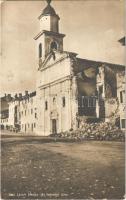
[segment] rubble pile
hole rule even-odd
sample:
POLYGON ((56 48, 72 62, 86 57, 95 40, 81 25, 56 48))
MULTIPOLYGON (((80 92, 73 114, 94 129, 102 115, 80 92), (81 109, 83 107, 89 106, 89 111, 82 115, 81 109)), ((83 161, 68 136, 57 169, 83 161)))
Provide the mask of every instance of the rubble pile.
POLYGON ((93 123, 91 124, 83 123, 79 129, 75 131, 73 130, 68 131, 64 132, 63 132, 57 135, 59 137, 65 138, 69 138, 79 140, 87 139, 100 140, 115 140, 124 141, 125 139, 125 133, 122 131, 117 127, 114 124, 106 122, 101 122, 103 123, 93 123))

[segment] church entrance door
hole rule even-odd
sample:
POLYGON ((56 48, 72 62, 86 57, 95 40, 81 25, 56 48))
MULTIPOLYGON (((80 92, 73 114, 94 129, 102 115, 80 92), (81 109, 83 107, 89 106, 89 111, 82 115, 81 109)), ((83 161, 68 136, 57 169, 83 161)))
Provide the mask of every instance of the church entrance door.
POLYGON ((52 134, 56 134, 57 132, 57 123, 56 119, 52 119, 52 134))

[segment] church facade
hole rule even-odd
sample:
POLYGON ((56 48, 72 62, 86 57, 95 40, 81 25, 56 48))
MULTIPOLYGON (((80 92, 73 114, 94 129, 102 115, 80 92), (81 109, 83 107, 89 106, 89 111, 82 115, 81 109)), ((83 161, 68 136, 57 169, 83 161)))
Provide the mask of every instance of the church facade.
POLYGON ((35 38, 36 43, 37 47, 39 64, 37 80, 37 105, 39 106, 38 111, 38 133, 46 135, 53 133, 57 133, 57 132, 69 130, 71 128, 76 112, 76 104, 73 92, 73 85, 75 85, 75 81, 72 77, 71 66, 71 60, 76 54, 63 51, 63 42, 64 34, 59 33, 59 17, 49 3, 47 6, 39 17, 40 23, 40 32, 35 38))

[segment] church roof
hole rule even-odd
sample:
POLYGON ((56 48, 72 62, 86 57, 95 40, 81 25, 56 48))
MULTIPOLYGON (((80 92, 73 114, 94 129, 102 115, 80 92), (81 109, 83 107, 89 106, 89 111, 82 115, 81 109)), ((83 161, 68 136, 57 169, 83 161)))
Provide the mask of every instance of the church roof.
POLYGON ((49 2, 48 4, 43 10, 40 16, 38 17, 39 19, 43 16, 49 15, 52 16, 57 16, 59 19, 59 17, 56 13, 54 9, 50 4, 49 2))
POLYGON ((124 65, 116 64, 106 62, 91 60, 79 58, 76 58, 76 60, 78 64, 78 66, 83 66, 87 67, 85 66, 94 67, 99 67, 103 65, 108 66, 114 68, 121 69, 119 70, 124 70, 125 68, 125 66, 124 65))
POLYGON ((43 9, 42 15, 56 15, 56 13, 53 7, 49 4, 48 4, 44 10, 43 9))

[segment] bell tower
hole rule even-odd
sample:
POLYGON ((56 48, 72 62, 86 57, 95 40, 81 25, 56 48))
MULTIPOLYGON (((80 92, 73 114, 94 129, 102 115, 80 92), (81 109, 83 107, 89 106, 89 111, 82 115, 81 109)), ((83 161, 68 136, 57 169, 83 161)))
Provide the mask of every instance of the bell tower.
POLYGON ((55 50, 59 51, 63 51, 63 39, 65 35, 60 33, 59 32, 59 22, 60 18, 59 17, 56 13, 54 9, 50 4, 51 4, 51 0, 45 0, 47 1, 47 5, 38 18, 40 23, 40 31, 36 37, 34 39, 36 40, 36 44, 37 60, 39 61, 39 65, 41 65, 45 59, 51 52, 55 50))

